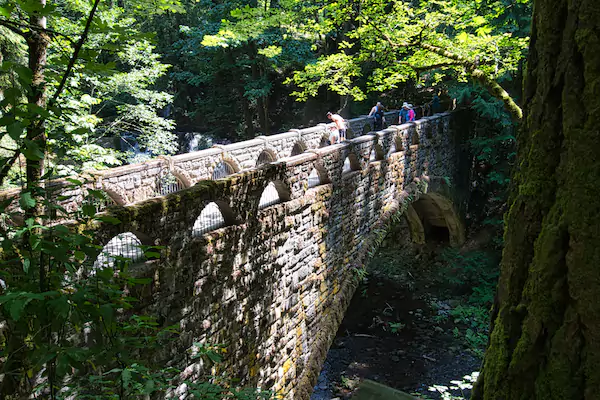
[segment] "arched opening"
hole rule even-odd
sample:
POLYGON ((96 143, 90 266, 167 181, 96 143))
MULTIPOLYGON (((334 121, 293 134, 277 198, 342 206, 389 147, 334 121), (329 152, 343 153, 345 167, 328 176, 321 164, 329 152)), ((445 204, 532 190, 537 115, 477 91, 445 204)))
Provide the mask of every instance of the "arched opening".
POLYGON ((145 260, 144 250, 143 250, 141 241, 133 232, 125 232, 117 235, 110 240, 108 242, 102 249, 93 265, 94 269, 111 268, 125 264, 134 264, 145 260))
POLYGON ((277 181, 273 181, 268 183, 266 187, 263 191, 260 198, 258 208, 261 209, 289 200, 289 192, 281 182, 277 181))
POLYGON ((324 134, 321 138, 319 146, 319 148, 322 148, 330 145, 331 144, 329 139, 329 135, 328 134, 324 134))
POLYGON ((166 172, 159 177, 157 183, 157 195, 161 196, 166 195, 170 193, 176 192, 185 188, 185 186, 176 176, 169 172, 166 172))
POLYGON ((394 138, 390 148, 388 151, 387 156, 397 152, 401 152, 404 151, 403 139, 402 138, 401 134, 397 134, 394 138))
POLYGON ((197 237, 209 232, 228 225, 227 220, 231 220, 225 216, 232 213, 226 206, 217 204, 216 202, 210 202, 205 206, 196 220, 192 229, 192 236, 197 237))
POLYGON ((414 131, 412 131, 411 136, 411 145, 419 145, 420 143, 419 139, 418 132, 414 131))
POLYGON ((261 165, 273 162, 277 159, 275 154, 272 150, 266 149, 260 153, 256 165, 256 167, 262 166, 261 165))
POLYGON ((383 148, 378 144, 374 144, 374 145, 370 153, 369 160, 371 162, 382 160, 384 157, 383 152, 383 148))
POLYGON ((311 188, 318 186, 322 184, 320 175, 319 174, 316 168, 313 168, 311 172, 308 177, 308 187, 311 188))
POLYGON ((291 152, 291 156, 295 156, 301 154, 305 151, 306 151, 307 147, 302 141, 299 141, 294 144, 294 145, 291 152))
POLYGON ((405 149, 404 150, 403 140, 401 135, 397 135, 394 140, 395 144, 395 146, 398 152, 404 151, 405 149))
POLYGON ((362 133, 364 135, 365 135, 371 132, 372 132, 372 128, 371 124, 367 123, 363 126, 362 133))
POLYGON ((344 161, 343 168, 342 172, 343 174, 348 173, 355 171, 360 170, 360 164, 355 154, 349 154, 344 161))
POLYGON ((227 160, 221 160, 215 167, 213 171, 212 178, 214 180, 221 179, 238 172, 238 170, 232 162, 227 160))
POLYGON ((387 154, 388 157, 392 154, 396 152, 397 152, 397 150, 395 142, 393 142, 390 147, 387 154))
POLYGON ((464 243, 464 230, 461 222, 453 208, 452 204, 449 200, 438 194, 434 193, 429 193, 420 196, 419 200, 411 204, 421 222, 424 236, 426 241, 449 243, 454 246, 464 243))

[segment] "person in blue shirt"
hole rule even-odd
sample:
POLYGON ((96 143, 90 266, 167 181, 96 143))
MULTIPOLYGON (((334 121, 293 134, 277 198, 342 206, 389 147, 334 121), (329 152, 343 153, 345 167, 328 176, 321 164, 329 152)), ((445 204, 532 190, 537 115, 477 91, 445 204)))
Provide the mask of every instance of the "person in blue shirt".
POLYGON ((409 118, 409 104, 406 102, 404 102, 402 106, 402 108, 399 115, 399 124, 402 124, 407 122, 409 118))
POLYGON ((377 102, 377 103, 371 110, 368 116, 370 117, 374 117, 374 129, 375 131, 382 130, 385 123, 384 108, 384 106, 380 103, 382 102, 377 102))

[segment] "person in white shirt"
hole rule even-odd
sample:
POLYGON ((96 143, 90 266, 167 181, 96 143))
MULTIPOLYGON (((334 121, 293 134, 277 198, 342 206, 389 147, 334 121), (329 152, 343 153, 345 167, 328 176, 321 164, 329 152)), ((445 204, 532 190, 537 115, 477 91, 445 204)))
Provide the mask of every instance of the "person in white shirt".
POLYGON ((339 133, 339 137, 340 141, 345 141, 346 139, 346 132, 347 128, 346 121, 338 114, 334 114, 328 111, 327 115, 328 119, 329 119, 334 122, 336 126, 339 133))

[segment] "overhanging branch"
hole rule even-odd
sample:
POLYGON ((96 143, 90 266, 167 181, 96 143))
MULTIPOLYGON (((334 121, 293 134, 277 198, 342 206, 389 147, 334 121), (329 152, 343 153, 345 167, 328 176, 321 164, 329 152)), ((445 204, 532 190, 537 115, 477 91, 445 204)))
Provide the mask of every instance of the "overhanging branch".
POLYGON ((479 63, 467 59, 457 54, 451 52, 439 47, 420 41, 416 43, 412 44, 406 42, 402 43, 398 43, 394 41, 374 23, 370 22, 369 25, 379 32, 382 36, 392 48, 420 47, 440 56, 453 60, 453 65, 460 65, 464 66, 467 72, 476 80, 485 87, 492 96, 502 101, 507 109, 517 120, 521 120, 523 117, 522 109, 517 105, 508 92, 495 80, 482 70, 478 68, 479 63))
POLYGON ((20 29, 29 29, 30 31, 39 32, 45 33, 51 36, 59 36, 65 39, 74 45, 75 41, 70 37, 64 34, 51 29, 44 28, 25 23, 7 20, 0 17, 0 25, 3 26, 17 34, 25 38, 28 32, 20 29))

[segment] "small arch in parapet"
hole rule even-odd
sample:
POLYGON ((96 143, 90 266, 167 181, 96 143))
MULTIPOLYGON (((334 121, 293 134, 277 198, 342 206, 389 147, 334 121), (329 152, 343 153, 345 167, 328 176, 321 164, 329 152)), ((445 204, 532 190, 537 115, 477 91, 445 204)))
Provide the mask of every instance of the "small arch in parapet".
POLYGON ((195 221, 192 230, 192 237, 198 237, 210 232, 226 226, 232 225, 235 219, 231 209, 224 201, 212 201, 205 205, 197 219, 195 221))
POLYGON ((370 153, 369 160, 370 162, 374 162, 379 161, 384 159, 384 152, 382 146, 379 144, 375 143, 372 148, 371 152, 370 153))
POLYGON ((342 174, 351 173, 349 172, 357 171, 361 169, 360 163, 356 155, 352 153, 351 153, 345 158, 343 166, 342 173, 342 174))
POLYGON ((157 178, 156 185, 156 189, 155 196, 162 196, 179 191, 187 187, 174 173, 167 171, 162 173, 157 178))
POLYGON ((373 128, 371 124, 370 123, 366 123, 363 127, 362 130, 362 134, 365 135, 373 131, 373 128))
POLYGON ((420 143, 419 137, 418 133, 416 129, 413 129, 410 134, 411 136, 411 146, 415 145, 419 145, 420 143))
POLYGON ((120 206, 124 206, 128 204, 128 200, 122 189, 116 186, 107 183, 103 183, 103 189, 106 194, 110 197, 115 204, 120 206))
POLYGON ((308 183, 308 188, 311 188, 329 183, 329 179, 326 171, 322 165, 315 165, 311 171, 307 179, 308 183))
POLYGON ((295 156, 301 154, 308 149, 305 143, 301 140, 298 140, 294 145, 291 151, 290 157, 291 156, 295 156))
POLYGON ((214 167, 212 175, 212 179, 215 180, 221 179, 234 174, 240 171, 240 169, 234 161, 229 159, 224 159, 217 163, 214 167))
POLYGON ((269 182, 263 191, 259 200, 258 208, 259 210, 277 204, 290 200, 290 193, 288 189, 283 182, 277 180, 269 182))
POLYGON ((388 151, 387 156, 390 156, 391 154, 404 151, 404 143, 403 138, 401 134, 396 134, 398 135, 395 135, 389 150, 388 151))
POLYGON ((278 159, 274 151, 270 149, 264 149, 260 154, 257 160, 256 167, 258 167, 264 164, 266 164, 274 162, 278 159))

